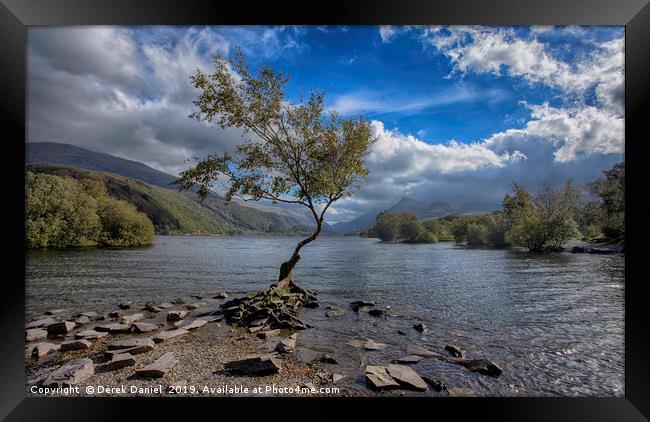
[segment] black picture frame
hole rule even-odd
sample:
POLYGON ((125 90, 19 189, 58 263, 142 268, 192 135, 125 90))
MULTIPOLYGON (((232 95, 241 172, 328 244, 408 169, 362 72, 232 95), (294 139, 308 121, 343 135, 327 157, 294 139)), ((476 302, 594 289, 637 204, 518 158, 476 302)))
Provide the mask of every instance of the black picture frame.
MULTIPOLYGON (((216 0, 115 0, 109 1, 87 0, 0 0, 1 90, 0 102, 5 133, 14 134, 5 139, 5 165, 3 170, 10 194, 8 203, 24 204, 24 190, 18 179, 24 176, 24 145, 18 145, 18 139, 25 139, 26 28, 33 25, 242 24, 408 24, 553 25, 626 25, 626 60, 625 90, 626 124, 625 158, 628 175, 626 186, 626 212, 625 363, 625 398, 452 398, 403 400, 363 399, 299 399, 301 405, 322 406, 333 413, 341 401, 351 405, 345 414, 368 415, 371 409, 418 407, 430 415, 441 416, 444 412, 460 417, 471 415, 489 420, 541 420, 640 421, 650 417, 650 323, 645 311, 647 277, 631 277, 639 270, 641 250, 637 245, 644 235, 637 224, 641 221, 634 203, 639 201, 645 155, 642 150, 647 142, 648 114, 646 110, 650 96, 650 4, 645 0, 547 0, 525 1, 510 0, 476 1, 463 0, 447 1, 408 0, 379 3, 368 0, 328 1, 313 5, 270 2, 255 4, 216 0), (637 200, 632 196, 631 189, 637 189, 637 200)), ((5 244, 18 256, 10 261, 13 276, 4 275, 0 324, 0 417, 9 420, 96 420, 121 419, 135 409, 146 410, 147 420, 177 409, 218 408, 220 418, 225 407, 244 411, 247 418, 254 412, 276 408, 275 400, 255 399, 260 406, 250 406, 240 399, 178 399, 164 400, 117 398, 25 398, 24 337, 24 251, 17 250, 24 237, 23 227, 24 215, 22 206, 8 206, 5 235, 15 237, 5 244)), ((290 411, 284 417, 305 417, 298 412, 290 411)))

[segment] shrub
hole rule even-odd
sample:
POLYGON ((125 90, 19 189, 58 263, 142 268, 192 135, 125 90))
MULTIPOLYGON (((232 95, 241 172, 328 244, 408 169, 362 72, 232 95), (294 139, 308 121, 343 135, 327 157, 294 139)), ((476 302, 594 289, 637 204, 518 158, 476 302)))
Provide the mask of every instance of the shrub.
POLYGON ((26 212, 25 221, 26 247, 33 248, 55 247, 59 248, 68 247, 103 245, 112 246, 130 246, 150 244, 154 242, 154 230, 153 225, 146 215, 137 211, 135 207, 127 202, 116 199, 109 196, 103 183, 97 180, 85 180, 80 182, 71 178, 45 174, 35 174, 28 171, 26 175, 26 212))

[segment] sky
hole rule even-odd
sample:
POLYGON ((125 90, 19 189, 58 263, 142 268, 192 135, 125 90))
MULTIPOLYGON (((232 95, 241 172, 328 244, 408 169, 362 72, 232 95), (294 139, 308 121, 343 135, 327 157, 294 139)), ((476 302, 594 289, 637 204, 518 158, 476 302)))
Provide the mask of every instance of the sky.
POLYGON ((189 118, 197 94, 188 77, 199 69, 210 73, 212 53, 230 55, 239 47, 253 67, 264 64, 292 75, 287 87, 287 100, 293 102, 312 89, 327 89, 327 107, 347 116, 365 115, 370 121, 377 140, 365 162, 369 170, 368 182, 353 196, 339 201, 328 212, 329 222, 347 221, 365 212, 392 205, 404 196, 427 202, 477 203, 496 208, 515 181, 534 191, 543 183, 560 184, 569 179, 579 185, 601 176, 603 170, 624 159, 624 27, 598 26, 587 27, 365 26, 295 26, 273 27, 247 26, 175 27, 167 26, 83 26, 77 27, 29 27, 28 36, 27 142, 61 142, 142 162, 174 176, 191 164, 191 158, 231 149, 245 140, 238 129, 223 130, 189 118))

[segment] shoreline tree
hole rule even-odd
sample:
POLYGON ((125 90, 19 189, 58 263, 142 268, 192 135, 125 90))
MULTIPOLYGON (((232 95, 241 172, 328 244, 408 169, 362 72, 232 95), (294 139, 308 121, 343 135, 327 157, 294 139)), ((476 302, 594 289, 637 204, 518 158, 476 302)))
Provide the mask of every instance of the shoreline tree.
POLYGON ((268 200, 305 206, 314 218, 315 231, 297 244, 290 258, 281 265, 276 291, 287 291, 293 284, 293 270, 301 257, 300 251, 303 247, 317 238, 321 232, 326 212, 334 202, 353 193, 367 178, 368 172, 363 161, 375 139, 368 121, 364 117, 346 118, 325 108, 325 91, 315 89, 295 105, 285 99, 285 88, 290 76, 263 65, 253 74, 240 50, 231 58, 215 55, 213 59, 215 68, 211 75, 198 70, 190 77, 194 87, 199 90, 199 97, 193 102, 197 109, 190 117, 219 127, 240 129, 248 139, 231 153, 213 154, 181 173, 178 182, 179 190, 190 190, 198 186, 198 194, 202 199, 207 196, 213 183, 223 183, 227 191, 224 199, 229 203, 235 196, 247 200, 268 200))

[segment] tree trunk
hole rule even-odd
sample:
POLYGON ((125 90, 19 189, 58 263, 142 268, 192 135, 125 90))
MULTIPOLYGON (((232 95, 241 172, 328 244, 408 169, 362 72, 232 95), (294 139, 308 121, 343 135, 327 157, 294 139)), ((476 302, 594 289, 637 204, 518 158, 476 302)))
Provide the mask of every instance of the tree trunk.
POLYGON ((285 287, 293 283, 293 269, 301 257, 300 252, 302 247, 316 239, 321 231, 322 227, 322 221, 317 221, 317 227, 314 233, 309 237, 304 239, 298 243, 290 259, 282 264, 280 268, 279 281, 277 286, 278 290, 283 289, 280 287, 281 283, 285 287))

